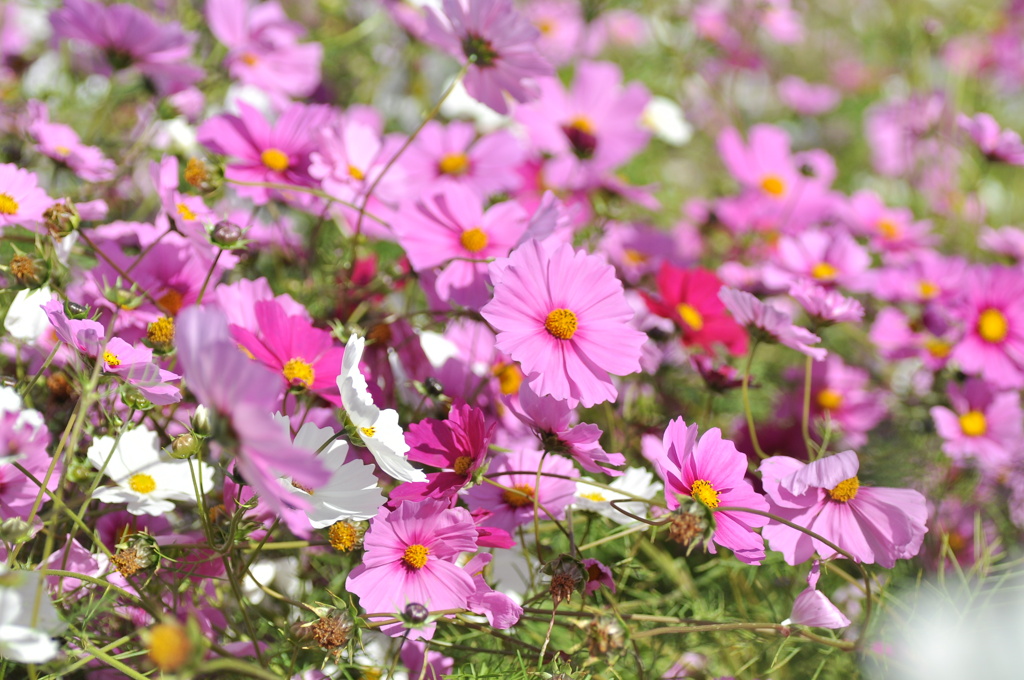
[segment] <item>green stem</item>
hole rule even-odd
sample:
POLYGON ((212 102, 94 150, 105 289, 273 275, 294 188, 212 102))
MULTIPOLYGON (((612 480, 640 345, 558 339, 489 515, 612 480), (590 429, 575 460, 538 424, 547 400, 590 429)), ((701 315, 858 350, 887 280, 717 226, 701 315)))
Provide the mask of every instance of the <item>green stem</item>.
POLYGON ((750 436, 751 442, 755 452, 762 459, 768 457, 761 448, 758 440, 749 398, 749 385, 750 373, 755 352, 757 347, 756 341, 752 346, 748 355, 743 374, 741 386, 742 398, 750 436))
POLYGON ((135 680, 150 680, 149 677, 138 672, 99 648, 97 648, 87 643, 83 643, 80 649, 111 667, 124 673, 126 676, 135 680))
POLYGON ((221 673, 232 672, 263 680, 281 680, 281 676, 275 674, 269 671, 237 659, 229 658, 218 658, 200 665, 195 672, 196 677, 216 674, 216 677, 231 677, 221 673))
POLYGON ((19 397, 25 397, 48 367, 49 367, 57 352, 63 343, 59 340, 58 340, 40 368, 33 376, 31 380, 27 382, 23 388, 19 393, 19 397))

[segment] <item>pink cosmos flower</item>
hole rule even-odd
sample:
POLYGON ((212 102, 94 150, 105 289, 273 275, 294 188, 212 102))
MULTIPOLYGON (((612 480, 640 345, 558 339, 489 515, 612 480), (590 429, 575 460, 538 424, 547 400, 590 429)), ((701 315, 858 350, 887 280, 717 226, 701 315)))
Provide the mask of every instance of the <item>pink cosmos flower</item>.
MULTIPOLYGON (((294 104, 285 109, 275 123, 269 123, 258 110, 243 102, 239 102, 240 115, 224 114, 205 121, 197 130, 198 141, 217 153, 237 159, 228 163, 225 172, 226 179, 250 182, 266 182, 310 186, 315 184, 309 173, 310 152, 316 148, 317 141, 315 133, 327 123, 331 114, 330 108, 325 106, 294 104)), ((282 194, 275 190, 259 187, 234 185, 235 192, 261 205, 282 194)), ((289 194, 289 199, 310 202, 307 194, 289 194)))
POLYGON ((36 174, 12 164, 0 164, 0 217, 0 233, 8 226, 19 225, 38 232, 42 231, 43 214, 54 202, 38 185, 38 179, 36 174))
POLYGON ((687 426, 682 418, 676 418, 667 426, 663 439, 664 454, 653 462, 659 474, 665 482, 665 497, 669 510, 680 507, 680 496, 688 496, 698 501, 712 512, 716 529, 705 547, 713 554, 717 552, 716 545, 731 549, 738 559, 748 564, 760 564, 765 555, 763 540, 753 529, 766 525, 768 520, 758 515, 734 511, 716 511, 719 506, 741 507, 767 512, 768 504, 760 494, 756 493, 745 477, 747 470, 747 457, 738 451, 732 442, 723 439, 718 428, 708 429, 698 441, 696 424, 687 426))
POLYGON ((522 102, 534 98, 536 90, 530 79, 551 74, 552 68, 537 51, 537 40, 540 34, 514 7, 511 0, 443 0, 443 15, 431 9, 426 15, 427 29, 424 39, 435 44, 468 66, 464 82, 467 92, 474 98, 501 114, 508 114, 508 107, 502 93, 507 92, 515 101, 522 102))
POLYGON ((980 247, 991 252, 1007 256, 1018 262, 1024 260, 1024 231, 1019 228, 1005 226, 996 230, 990 227, 983 227, 978 238, 978 243, 980 247))
POLYGON ((783 625, 799 625, 835 629, 847 627, 852 623, 824 594, 817 590, 817 585, 820 575, 820 563, 815 561, 807 577, 808 587, 798 595, 794 602, 791 615, 787 620, 782 622, 783 625))
POLYGON ((473 309, 479 309, 491 298, 487 287, 489 265, 485 260, 506 256, 526 228, 526 213, 516 202, 508 201, 493 205, 485 211, 481 198, 473 191, 460 185, 446 183, 433 195, 412 205, 406 204, 396 217, 393 226, 398 241, 406 251, 413 268, 418 271, 444 266, 433 285, 439 297, 473 309))
POLYGON ((961 257, 947 256, 932 250, 918 250, 911 257, 895 258, 879 271, 871 283, 870 291, 877 297, 885 301, 925 304, 936 302, 947 302, 958 296, 963 288, 962 283, 968 268, 968 262, 961 257))
MULTIPOLYGON (((428 499, 420 502, 402 501, 394 511, 382 507, 365 535, 362 562, 352 570, 346 580, 346 589, 358 597, 360 605, 368 614, 376 613, 399 614, 411 603, 420 604, 433 611, 465 608, 476 589, 472 576, 454 563, 461 553, 477 551, 477 533, 471 515, 463 508, 449 508, 447 501, 428 499)), ((408 630, 410 639, 431 638, 436 624, 432 623, 427 626, 408 630)), ((406 629, 400 622, 382 627, 381 631, 394 636, 403 635, 406 629)))
MULTIPOLYGON (((919 552, 926 530, 927 508, 925 498, 919 492, 908 489, 862 487, 858 478, 859 460, 854 451, 845 451, 806 464, 786 456, 775 456, 761 462, 762 481, 772 512, 822 536, 852 555, 857 561, 892 568, 897 559, 910 559, 919 552)), ((771 522, 761 531, 772 549, 781 552, 788 564, 795 565, 810 559, 816 551, 824 560, 835 556, 835 551, 804 533, 784 525, 771 522)))
POLYGON ((94 357, 100 350, 105 333, 103 326, 97 322, 87 319, 70 319, 65 315, 64 305, 55 296, 51 301, 43 305, 42 308, 53 326, 59 340, 87 356, 94 357))
POLYGON ((509 490, 504 490, 490 484, 481 484, 470 489, 464 498, 471 511, 482 509, 493 512, 482 524, 512 533, 516 527, 533 522, 535 497, 543 509, 539 510, 539 519, 543 521, 551 514, 554 519, 564 519, 566 509, 574 500, 576 488, 575 478, 580 475, 569 459, 559 455, 550 454, 542 457, 542 453, 524 447, 513 453, 497 455, 492 461, 488 471, 488 477, 509 490), (546 477, 543 473, 551 473, 574 478, 568 479, 546 477), (539 468, 542 472, 538 489, 536 472, 539 468))
POLYGON ((846 297, 837 291, 827 289, 803 279, 792 286, 789 291, 790 295, 799 302, 806 312, 819 324, 828 324, 844 322, 858 322, 864 317, 864 309, 860 302, 855 299, 846 297))
MULTIPOLYGON (((50 442, 50 435, 42 415, 35 410, 22 408, 15 396, 9 404, 0 405, 0 477, 0 521, 15 517, 26 520, 39 493, 39 487, 27 480, 24 475, 13 463, 17 463, 39 480, 43 480, 52 461, 47 449, 50 442)), ((59 461, 46 487, 55 492, 61 476, 62 465, 59 461)), ((43 495, 44 502, 48 502, 48 496, 43 495)))
POLYGON ((549 251, 535 240, 518 247, 506 260, 491 264, 490 274, 495 286, 493 299, 481 309, 482 316, 498 331, 496 347, 518 362, 538 395, 577 401, 587 407, 617 398, 617 391, 608 374, 624 375, 640 370, 639 359, 646 335, 630 327, 629 322, 633 315, 613 268, 600 257, 577 251, 565 243, 549 251))
POLYGON ((463 121, 454 121, 444 125, 436 121, 431 121, 423 127, 413 144, 404 152, 399 163, 403 166, 407 180, 405 190, 414 196, 432 192, 432 187, 440 180, 449 180, 468 187, 485 197, 500 191, 513 191, 519 187, 521 180, 516 169, 524 153, 521 143, 508 131, 500 130, 478 137, 474 125, 463 121))
POLYGON ((529 4, 524 9, 525 14, 540 33, 537 46, 541 54, 557 67, 563 65, 578 55, 583 47, 583 41, 586 25, 583 20, 581 7, 573 0, 540 0, 529 4))
POLYGON ((37 149, 43 154, 64 165, 81 178, 90 182, 100 182, 113 178, 116 167, 114 162, 106 157, 98 147, 83 144, 77 132, 68 125, 50 122, 47 107, 43 102, 33 100, 28 103, 29 122, 26 126, 27 131, 37 142, 37 149))
POLYGON ((614 581, 614 576, 611 569, 596 559, 589 558, 582 561, 587 574, 587 582, 584 587, 584 595, 591 595, 603 586, 609 589, 612 593, 616 592, 616 585, 614 581))
POLYGON ((727 169, 745 188, 757 190, 774 200, 783 201, 789 198, 807 182, 799 173, 799 166, 791 156, 789 135, 780 128, 765 124, 752 126, 748 134, 748 144, 744 143, 739 131, 734 128, 727 128, 718 136, 718 150, 727 169))
POLYGON ((963 282, 962 299, 959 305, 960 316, 966 331, 963 337, 953 349, 952 358, 960 363, 962 370, 969 375, 977 375, 998 388, 1016 389, 1024 386, 1024 272, 1006 267, 978 265, 970 269, 963 282))
POLYGON ((311 528, 304 512, 308 505, 298 494, 289 493, 277 480, 282 476, 314 490, 329 477, 323 465, 310 451, 293 444, 288 433, 275 422, 270 414, 278 408, 280 381, 273 372, 245 356, 232 337, 223 313, 214 308, 193 306, 183 310, 177 319, 175 337, 178 358, 188 387, 199 402, 227 420, 237 443, 234 453, 236 469, 266 504, 284 517, 290 529, 298 535, 307 536, 311 528))
POLYGON ((161 97, 178 92, 197 82, 203 75, 203 69, 186 63, 191 54, 197 35, 184 31, 178 23, 157 24, 144 10, 129 4, 106 5, 88 0, 67 0, 62 7, 51 14, 50 19, 56 37, 84 42, 102 52, 112 71, 134 66, 153 86, 161 97))
POLYGON ((219 218, 216 212, 209 208, 201 196, 185 194, 179 191, 180 181, 178 157, 167 156, 159 162, 150 163, 150 175, 159 197, 161 210, 153 223, 159 228, 168 229, 172 220, 177 230, 193 241, 199 248, 208 248, 210 243, 206 225, 216 222, 219 218))
POLYGON ((933 245, 935 238, 931 231, 931 222, 927 220, 916 221, 911 211, 906 208, 889 208, 878 195, 870 191, 859 191, 851 196, 847 204, 840 212, 854 234, 867 237, 872 247, 883 252, 898 253, 922 250, 933 245))
POLYGON ((794 325, 789 314, 768 303, 763 302, 751 294, 746 292, 723 286, 718 295, 737 322, 748 327, 749 331, 761 340, 780 343, 807 355, 819 361, 825 358, 827 351, 823 348, 810 347, 821 340, 818 336, 803 328, 794 325))
POLYGON ((807 230, 795 236, 784 236, 779 240, 776 253, 764 269, 764 282, 769 288, 779 290, 787 289, 801 279, 810 279, 824 286, 842 286, 855 290, 863 286, 863 277, 871 264, 870 254, 846 232, 841 230, 824 231, 820 230, 807 230))
POLYGON ((641 124, 643 112, 650 99, 650 94, 642 84, 636 82, 623 86, 623 76, 618 66, 612 63, 587 61, 578 63, 572 87, 567 91, 556 77, 539 80, 541 93, 537 101, 518 107, 515 113, 516 120, 525 125, 536 150, 555 156, 545 164, 545 179, 554 185, 553 178, 564 176, 570 180, 558 185, 570 188, 589 188, 598 183, 601 177, 627 161, 645 146, 650 136, 650 130, 641 124))
POLYGON ((584 423, 573 425, 574 410, 567 401, 559 400, 549 396, 537 396, 529 383, 521 386, 518 392, 518 407, 506 397, 505 403, 517 418, 532 429, 539 437, 545 450, 567 453, 587 471, 604 473, 613 476, 619 476, 624 472, 620 469, 625 463, 625 457, 620 453, 606 453, 599 442, 602 432, 596 425, 584 423))
POLYGON ((823 114, 834 109, 841 99, 841 93, 831 86, 823 84, 812 84, 796 76, 787 76, 779 81, 777 89, 779 97, 784 104, 797 113, 810 116, 823 114))
POLYGON ((1024 145, 1019 134, 1015 131, 1002 129, 997 121, 988 113, 978 113, 972 118, 960 113, 957 117, 957 126, 972 139, 984 156, 992 161, 1001 162, 1013 165, 1024 165, 1024 145))
POLYGON ((915 357, 920 358, 929 371, 940 371, 949 361, 954 338, 949 329, 934 323, 934 318, 927 316, 922 318, 923 324, 913 323, 900 309, 889 307, 879 311, 870 329, 869 337, 884 358, 890 361, 915 357))
POLYGON ((648 307, 654 314, 673 320, 682 332, 681 341, 687 347, 701 347, 707 352, 714 352, 718 345, 724 346, 732 355, 743 355, 747 350, 747 337, 744 330, 727 311, 718 294, 723 284, 714 273, 702 268, 684 269, 665 262, 657 275, 658 300, 642 292, 648 307))
POLYGON ((153 363, 153 350, 147 347, 134 347, 119 337, 111 337, 106 344, 102 355, 105 372, 117 375, 130 385, 136 388, 147 400, 157 405, 176 403, 181 400, 182 396, 179 388, 167 383, 178 380, 180 376, 164 369, 153 363))
POLYGON ((302 316, 290 316, 281 304, 274 300, 257 301, 254 306, 255 318, 258 330, 253 331, 237 326, 231 326, 232 336, 256 359, 283 377, 287 386, 308 389, 336 405, 341 403, 336 386, 341 367, 344 350, 336 345, 330 332, 316 328, 302 316))
POLYGON ((255 86, 274 97, 283 109, 289 98, 302 98, 313 93, 321 79, 322 44, 316 42, 298 43, 307 31, 300 23, 290 21, 277 1, 251 3, 247 0, 210 0, 206 6, 206 16, 211 31, 218 40, 229 48, 225 63, 231 76, 244 84, 255 86))
MULTIPOLYGON (((494 591, 483 578, 483 572, 495 555, 487 553, 478 553, 462 567, 473 579, 476 589, 469 599, 467 608, 478 614, 485 615, 493 628, 502 629, 510 628, 518 622, 523 612, 522 607, 502 592, 494 591)), ((515 544, 510 538, 507 545, 495 546, 493 540, 485 539, 484 532, 478 535, 478 547, 511 547, 515 544)), ((479 525, 476 530, 481 531, 479 525)))
POLYGON ((604 234, 599 246, 600 251, 606 254, 626 283, 636 284, 645 276, 656 273, 664 261, 679 262, 688 259, 676 252, 681 250, 672 235, 662 230, 640 223, 626 224, 615 222, 610 222, 605 225, 604 234))
POLYGON ((1021 442, 1024 438, 1024 414, 1021 409, 1019 391, 997 391, 983 381, 973 378, 968 380, 961 386, 950 382, 948 393, 953 410, 942 406, 935 406, 930 411, 939 435, 944 439, 942 450, 956 462, 961 464, 972 458, 977 460, 982 469, 996 473, 1004 468, 1018 456, 1021 442))
POLYGON ((392 491, 391 498, 417 500, 428 497, 440 499, 451 499, 472 481, 475 473, 485 462, 496 424, 487 425, 484 412, 478 408, 473 408, 464 403, 456 403, 451 409, 446 420, 429 419, 410 425, 405 435, 406 442, 410 448, 407 459, 446 470, 438 473, 428 473, 426 482, 406 482, 392 491))

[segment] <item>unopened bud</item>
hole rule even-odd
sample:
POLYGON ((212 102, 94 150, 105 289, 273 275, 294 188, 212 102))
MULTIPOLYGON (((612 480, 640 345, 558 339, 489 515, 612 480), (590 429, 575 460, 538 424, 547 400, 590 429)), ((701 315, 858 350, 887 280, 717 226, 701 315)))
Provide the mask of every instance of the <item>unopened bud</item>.
POLYGON ((176 459, 187 459, 199 453, 201 445, 200 439, 190 433, 183 433, 174 438, 171 445, 170 456, 176 459))
POLYGON ((89 307, 69 300, 66 300, 63 306, 65 315, 70 319, 79 320, 85 319, 89 313, 89 307))
POLYGON ((121 394, 121 398, 125 405, 133 409, 140 411, 146 411, 150 410, 155 406, 138 389, 128 384, 122 386, 121 394))
POLYGON ((234 245, 242 238, 242 229, 238 225, 226 220, 222 220, 215 225, 211 232, 211 239, 214 244, 223 247, 229 247, 234 245))
POLYGON ((403 614, 403 618, 410 623, 417 624, 421 624, 425 622, 429 616, 429 610, 425 605, 418 603, 409 603, 405 608, 403 614))
POLYGON ((43 213, 43 218, 50 233, 54 236, 60 238, 66 236, 79 228, 80 224, 80 215, 72 202, 69 200, 55 203, 43 213))
POLYGON ((211 435, 213 430, 208 409, 202 405, 198 405, 192 415, 190 421, 191 428, 194 433, 202 437, 207 437, 211 435))

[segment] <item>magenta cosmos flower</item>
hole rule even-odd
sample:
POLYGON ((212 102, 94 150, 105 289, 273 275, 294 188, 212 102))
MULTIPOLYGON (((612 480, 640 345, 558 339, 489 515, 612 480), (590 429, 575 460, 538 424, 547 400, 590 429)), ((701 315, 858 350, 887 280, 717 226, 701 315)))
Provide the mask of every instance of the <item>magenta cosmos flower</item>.
MULTIPOLYGON (((463 508, 449 508, 447 501, 429 499, 421 502, 401 502, 393 512, 382 506, 365 535, 363 561, 352 570, 346 581, 346 589, 357 596, 362 607, 368 614, 399 614, 411 603, 420 604, 433 611, 464 608, 476 590, 474 579, 454 562, 462 552, 475 552, 477 548, 477 531, 471 515, 463 508)), ((423 628, 410 630, 409 638, 431 637, 435 627, 433 623, 423 628)), ((404 634, 404 626, 400 623, 382 627, 382 631, 392 635, 404 634)))
POLYGON ((954 410, 941 406, 934 406, 931 411, 938 433, 944 440, 942 450, 957 463, 963 463, 970 458, 975 458, 983 469, 998 472, 1012 462, 1019 452, 1024 433, 1019 391, 997 392, 982 380, 968 379, 962 387, 952 382, 948 389, 949 399, 954 410))
POLYGON ((734 511, 716 511, 719 506, 741 507, 762 511, 768 511, 768 503, 753 488, 745 478, 747 470, 747 457, 738 451, 732 442, 723 439, 719 428, 710 428, 698 441, 696 424, 687 426, 682 418, 675 418, 668 426, 663 436, 664 455, 653 462, 665 483, 665 497, 669 509, 674 510, 680 506, 680 496, 688 496, 698 501, 714 513, 715 530, 706 546, 711 553, 717 553, 716 545, 731 549, 738 559, 748 564, 760 564, 765 555, 763 539, 753 529, 765 525, 768 520, 758 515, 734 511))
MULTIPOLYGON (((858 477, 859 459, 854 451, 845 451, 806 464, 790 457, 774 456, 761 462, 762 481, 772 513, 818 534, 835 544, 863 563, 876 563, 891 569, 897 560, 911 558, 919 552, 926 530, 927 506, 924 496, 911 489, 861 487, 858 477)), ((804 533, 784 525, 769 521, 762 531, 772 550, 782 553, 787 563, 794 565, 810 559, 815 552, 825 559, 837 556, 833 549, 804 533)))
MULTIPOLYGON (((217 153, 238 159, 228 163, 225 172, 226 179, 248 182, 266 182, 311 186, 315 183, 309 174, 310 153, 318 142, 316 135, 330 120, 330 107, 313 105, 293 104, 284 111, 274 124, 269 123, 259 111, 243 102, 239 102, 240 115, 222 114, 203 123, 197 131, 198 141, 217 153)), ((263 187, 235 185, 235 191, 261 205, 280 194, 263 187)), ((289 197, 299 199, 297 193, 289 197)))
POLYGON ((1014 165, 1024 165, 1024 145, 1019 134, 1014 131, 1002 129, 997 121, 989 113, 979 113, 972 118, 960 113, 957 118, 957 126, 970 137, 984 156, 991 161, 1002 162, 1014 165))
POLYGON ((617 398, 617 391, 609 374, 624 375, 640 371, 641 349, 647 336, 629 325, 634 312, 626 300, 621 282, 615 277, 614 268, 600 257, 574 250, 569 244, 562 244, 549 251, 534 239, 514 250, 509 259, 491 264, 490 273, 495 285, 494 298, 481 309, 482 316, 498 331, 496 348, 518 362, 537 395, 580 402, 587 407, 617 398))
POLYGON ((997 387, 1015 389, 1024 386, 1024 272, 1006 267, 993 267, 976 266, 968 272, 963 281, 963 299, 959 314, 966 329, 964 337, 953 349, 952 358, 959 362, 963 371, 971 375, 977 375, 997 387))
POLYGON ((489 300, 487 259, 506 256, 527 227, 527 214, 517 203, 510 201, 495 204, 485 211, 481 197, 469 188, 448 182, 431 196, 412 205, 405 205, 393 222, 397 240, 406 251, 411 264, 417 272, 444 266, 434 283, 439 299, 453 302, 477 310, 489 300))
POLYGON ((18 225, 38 231, 43 219, 43 214, 54 202, 38 185, 38 178, 34 173, 17 167, 13 164, 1 164, 0 169, 0 231, 9 226, 18 225))
POLYGON ((552 66, 539 54, 536 43, 541 33, 514 8, 511 0, 443 0, 443 15, 431 10, 426 14, 427 32, 425 38, 469 66, 464 81, 467 92, 474 98, 502 114, 509 113, 503 91, 520 103, 535 97, 535 88, 529 79, 552 74, 552 66))
POLYGON ((747 326, 752 336, 762 341, 779 343, 790 347, 819 361, 825 358, 827 351, 822 348, 810 347, 812 343, 820 342, 820 338, 806 329, 793 324, 791 317, 786 313, 770 304, 764 302, 747 292, 724 286, 719 292, 719 297, 739 324, 747 326))
POLYGON ((413 143, 400 158, 407 180, 404 189, 414 195, 426 194, 434 184, 441 180, 450 180, 471 188, 484 197, 499 191, 510 191, 518 188, 522 181, 517 168, 524 154, 522 146, 513 134, 506 130, 500 130, 478 137, 474 124, 462 121, 454 121, 444 125, 436 121, 430 121, 423 128, 413 143))

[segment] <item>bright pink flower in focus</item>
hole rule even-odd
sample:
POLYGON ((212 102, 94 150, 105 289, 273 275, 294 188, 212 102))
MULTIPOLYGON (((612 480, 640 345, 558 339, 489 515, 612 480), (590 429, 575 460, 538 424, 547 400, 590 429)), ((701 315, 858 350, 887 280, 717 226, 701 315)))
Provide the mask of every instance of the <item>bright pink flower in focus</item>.
POLYGON ((508 113, 508 107, 503 95, 506 91, 515 101, 522 102, 534 98, 536 91, 530 79, 551 74, 552 68, 538 51, 536 43, 540 33, 526 18, 515 9, 511 0, 443 0, 443 15, 431 10, 426 14, 427 32, 424 39, 435 44, 468 66, 464 82, 467 92, 474 98, 502 114, 508 113))
MULTIPOLYGON (((368 613, 401 613, 409 603, 420 604, 433 611, 465 608, 476 589, 473 577, 454 563, 461 553, 477 551, 477 532, 470 513, 463 508, 449 508, 447 501, 429 499, 421 502, 402 501, 393 512, 382 506, 364 537, 362 562, 351 571, 346 581, 346 589, 358 597, 360 606, 368 613)), ((431 638, 437 624, 432 623, 424 627, 409 630, 409 639, 431 638)), ((382 627, 381 631, 394 636, 405 634, 406 629, 400 622, 382 627)))
POLYGON ((696 424, 687 426, 681 417, 669 422, 663 437, 664 454, 653 462, 665 485, 665 498, 669 509, 674 510, 680 506, 680 496, 688 496, 703 504, 713 515, 715 530, 706 546, 710 553, 717 553, 717 545, 733 551, 738 559, 748 564, 760 564, 765 555, 763 539, 753 529, 765 525, 768 519, 755 514, 733 511, 716 511, 719 506, 741 507, 767 512, 768 504, 745 478, 747 470, 747 457, 738 451, 731 441, 723 439, 719 428, 710 428, 698 441, 696 424))
POLYGON ((484 210, 483 199, 470 189, 453 183, 444 183, 436 192, 412 205, 406 204, 395 218, 393 225, 398 242, 403 246, 414 269, 420 271, 444 266, 435 283, 435 289, 440 300, 449 301, 478 310, 491 298, 488 289, 488 264, 485 260, 506 256, 527 227, 527 214, 517 203, 512 201, 501 202, 484 210))
POLYGON ((953 410, 942 406, 934 406, 931 411, 938 434, 945 440, 941 449, 955 461, 962 464, 973 457, 984 470, 997 473, 1012 463, 1019 453, 1024 434, 1019 391, 996 391, 983 381, 971 378, 967 380, 962 387, 950 382, 948 393, 953 410))
POLYGON ((400 160, 407 178, 405 191, 414 196, 433 191, 432 187, 440 180, 449 180, 471 188, 484 197, 500 191, 508 192, 517 189, 522 181, 516 170, 524 153, 521 143, 508 130, 500 130, 478 137, 474 124, 462 121, 453 121, 445 125, 431 120, 423 128, 413 144, 405 151, 400 160))
POLYGON ((646 293, 642 293, 649 309, 655 314, 673 320, 682 332, 681 341, 687 347, 699 346, 708 352, 714 352, 717 345, 723 345, 732 355, 741 355, 747 352, 747 335, 743 328, 734 320, 718 296, 723 284, 714 273, 704 269, 685 269, 673 266, 667 262, 662 265, 657 277, 657 283, 660 299, 656 299, 646 293))
POLYGON ((55 296, 51 301, 41 306, 53 326, 59 340, 87 356, 94 357, 100 350, 105 333, 103 326, 97 322, 89 319, 71 319, 66 316, 63 303, 55 296))
POLYGON ((179 402, 182 396, 179 388, 166 383, 178 380, 181 376, 162 369, 152 361, 153 350, 146 347, 134 347, 119 337, 113 337, 107 342, 102 355, 105 371, 117 375, 130 385, 138 389, 144 398, 157 405, 165 405, 179 402))
POLYGON ((978 265, 970 269, 963 282, 963 298, 959 305, 960 317, 967 333, 953 349, 952 358, 958 362, 965 373, 978 376, 998 388, 1015 389, 1024 386, 1024 272, 1006 267, 978 265))
POLYGON ((749 293, 724 286, 719 293, 719 297, 738 323, 747 327, 751 334, 765 342, 777 342, 812 357, 817 361, 824 359, 827 354, 826 349, 813 347, 809 345, 820 342, 820 338, 806 329, 793 324, 790 315, 770 304, 764 302, 749 293))
MULTIPOLYGON (((790 457, 775 456, 761 462, 760 471, 771 512, 820 535, 849 553, 860 563, 876 563, 892 569, 897 559, 909 559, 919 552, 926 530, 927 507, 924 496, 912 489, 862 487, 858 478, 859 460, 854 451, 845 451, 806 464, 790 457)), ((836 556, 835 551, 804 533, 781 524, 771 522, 761 530, 772 550, 780 551, 788 564, 795 565, 810 559, 816 551, 824 560, 836 556)))
POLYGON ((609 374, 624 375, 639 371, 641 350, 647 336, 628 325, 634 313, 625 298, 622 285, 615 276, 613 267, 598 256, 575 250, 569 244, 562 244, 549 252, 538 241, 530 241, 516 249, 509 258, 491 264, 490 271, 495 297, 481 309, 482 316, 498 331, 496 348, 520 363, 524 373, 538 395, 577 401, 587 407, 617 398, 617 391, 609 374))

